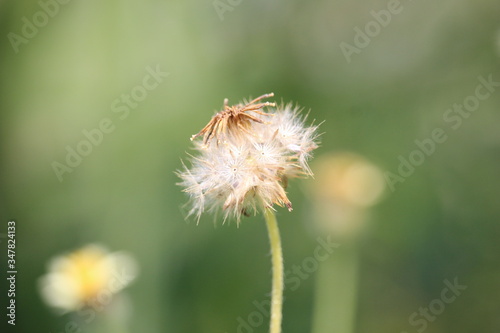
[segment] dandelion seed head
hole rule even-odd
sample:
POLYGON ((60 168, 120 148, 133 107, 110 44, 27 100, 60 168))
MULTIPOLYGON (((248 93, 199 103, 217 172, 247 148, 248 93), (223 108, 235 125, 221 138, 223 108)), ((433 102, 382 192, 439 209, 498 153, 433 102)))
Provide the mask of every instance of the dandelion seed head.
POLYGON ((188 215, 194 215, 198 220, 203 212, 212 212, 216 214, 222 209, 224 220, 233 216, 238 222, 241 216, 256 212, 261 209, 277 205, 291 209, 292 205, 287 196, 286 191, 288 179, 313 175, 307 163, 314 149, 318 147, 317 125, 305 126, 306 117, 301 116, 300 109, 289 104, 277 106, 270 102, 261 102, 262 99, 275 96, 271 93, 259 97, 251 101, 229 106, 226 99, 222 111, 213 116, 209 123, 198 133, 192 136, 197 155, 191 157, 191 168, 185 167, 176 174, 183 180, 177 184, 182 186, 190 198, 188 215), (199 136, 203 140, 196 140, 199 136))

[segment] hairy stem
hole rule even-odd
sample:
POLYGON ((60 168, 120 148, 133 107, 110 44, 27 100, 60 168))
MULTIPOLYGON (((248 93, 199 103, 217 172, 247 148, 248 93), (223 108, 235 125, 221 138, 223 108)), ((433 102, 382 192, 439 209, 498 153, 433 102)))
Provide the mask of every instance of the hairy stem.
POLYGON ((276 218, 272 209, 266 208, 264 213, 266 221, 270 242, 272 258, 272 295, 271 308, 270 329, 270 333, 280 333, 281 330, 283 295, 283 257, 279 230, 276 218))

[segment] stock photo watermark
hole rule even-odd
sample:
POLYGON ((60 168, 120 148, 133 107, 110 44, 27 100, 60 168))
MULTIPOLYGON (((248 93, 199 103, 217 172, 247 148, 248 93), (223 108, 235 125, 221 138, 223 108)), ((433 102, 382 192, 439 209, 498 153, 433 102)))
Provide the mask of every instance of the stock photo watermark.
MULTIPOLYGON (((317 240, 317 244, 313 252, 313 256, 305 257, 299 265, 295 264, 289 269, 286 270, 284 280, 285 290, 295 291, 299 288, 303 281, 307 280, 314 273, 318 270, 320 263, 328 259, 339 246, 340 248, 340 244, 331 241, 330 237, 323 238, 318 236, 317 240)), ((270 312, 271 302, 268 298, 260 301, 254 300, 252 303, 256 309, 244 317, 239 316, 236 320, 238 324, 236 331, 238 333, 253 333, 255 329, 263 324, 266 318, 269 318, 270 312)))
POLYGON ((242 3, 242 0, 214 0, 212 4, 220 20, 222 21, 224 20, 224 16, 226 12, 231 12, 238 6, 242 3))
POLYGON ((357 26, 353 28, 355 33, 352 44, 342 41, 339 45, 342 52, 347 62, 351 63, 353 54, 360 54, 362 50, 369 46, 373 38, 376 38, 392 21, 393 17, 401 13, 404 8, 400 0, 391 0, 387 2, 386 9, 377 10, 371 10, 370 14, 373 19, 368 22, 364 25, 363 29, 357 26))
POLYGON ((60 12, 61 6, 70 2, 71 0, 42 0, 37 2, 40 8, 29 18, 24 16, 20 19, 23 24, 19 33, 9 32, 7 37, 16 55, 20 50, 20 46, 27 43, 38 35, 40 29, 44 28, 50 21, 53 18, 60 12))
POLYGON ((449 137, 448 133, 450 128, 455 131, 462 126, 464 119, 468 119, 473 113, 479 109, 481 102, 487 100, 496 90, 500 86, 500 82, 493 81, 493 74, 489 74, 486 78, 482 76, 477 77, 478 82, 472 94, 465 97, 461 103, 455 103, 443 112, 442 118, 445 124, 449 126, 448 130, 438 127, 433 129, 429 137, 420 140, 414 139, 415 149, 406 154, 398 156, 399 165, 396 172, 385 171, 384 176, 387 184, 391 191, 394 192, 398 183, 404 183, 407 178, 414 174, 417 168, 421 165, 438 150, 439 145, 447 141, 449 137))
POLYGON ((7 239, 7 261, 6 278, 8 283, 7 296, 8 301, 7 312, 7 320, 8 324, 12 325, 16 325, 16 282, 17 276, 16 253, 16 221, 7 221, 7 234, 5 238, 7 239))
MULTIPOLYGON (((418 333, 422 333, 427 329, 428 325, 436 320, 445 310, 447 306, 456 301, 457 298, 461 295, 463 291, 467 289, 467 285, 463 285, 458 282, 458 277, 455 277, 452 283, 447 278, 442 282, 445 286, 441 291, 439 297, 434 299, 429 302, 428 306, 424 307, 419 307, 418 311, 411 313, 408 318, 409 323, 418 333)), ((408 333, 407 331, 403 331, 400 333, 408 333)))
MULTIPOLYGON (((95 128, 89 129, 83 129, 81 132, 83 137, 79 142, 72 146, 68 145, 65 147, 66 155, 63 162, 55 161, 51 163, 52 168, 58 180, 63 182, 63 176, 67 173, 71 173, 81 164, 84 159, 92 153, 94 148, 100 145, 104 141, 105 135, 112 133, 116 128, 116 123, 109 117, 105 117, 100 120, 95 128)), ((111 111, 122 121, 128 118, 131 110, 136 109, 139 105, 139 103, 145 100, 149 93, 156 89, 164 80, 170 74, 161 70, 158 64, 154 69, 149 66, 145 68, 146 73, 140 84, 133 87, 129 93, 123 93, 110 104, 111 111)))

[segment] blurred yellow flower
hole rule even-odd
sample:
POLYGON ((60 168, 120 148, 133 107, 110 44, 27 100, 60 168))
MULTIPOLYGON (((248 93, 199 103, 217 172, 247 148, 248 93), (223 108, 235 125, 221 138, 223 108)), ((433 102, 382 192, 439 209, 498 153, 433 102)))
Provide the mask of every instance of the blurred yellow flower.
POLYGON ((101 246, 94 244, 90 244, 71 253, 59 256, 52 259, 48 267, 48 273, 39 280, 40 293, 44 301, 49 305, 63 312, 75 311, 86 305, 96 307, 97 303, 101 307, 110 302, 112 295, 117 293, 132 281, 137 276, 137 266, 135 260, 128 255, 121 252, 111 253, 101 246))
POLYGON ((339 237, 353 237, 358 234, 366 223, 368 210, 380 200, 385 188, 385 184, 382 172, 378 167, 361 156, 353 153, 339 153, 320 156, 314 165, 316 181, 311 184, 310 189, 313 200, 315 220, 321 230, 325 230, 339 237))

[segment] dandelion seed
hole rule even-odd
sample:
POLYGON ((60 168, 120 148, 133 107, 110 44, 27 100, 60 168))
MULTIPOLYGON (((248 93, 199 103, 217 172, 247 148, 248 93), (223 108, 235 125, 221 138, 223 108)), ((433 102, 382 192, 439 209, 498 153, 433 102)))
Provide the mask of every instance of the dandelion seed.
POLYGON ((273 97, 274 93, 268 93, 248 102, 241 103, 230 107, 226 98, 224 102, 223 110, 214 115, 207 125, 191 138, 199 155, 191 159, 191 169, 184 165, 184 169, 176 173, 182 180, 179 184, 190 197, 191 208, 188 215, 195 215, 198 220, 203 212, 217 212, 222 209, 224 220, 233 216, 238 222, 242 216, 277 205, 292 210, 292 205, 286 194, 287 181, 291 178, 312 176, 308 163, 312 152, 317 146, 317 125, 305 126, 305 117, 300 116, 300 109, 289 104, 277 106, 271 102, 261 102, 265 98, 273 97), (203 137, 201 141, 195 139, 203 137))
POLYGON ((193 141, 199 156, 193 156, 191 160, 191 169, 184 165, 184 170, 176 172, 182 180, 178 185, 184 186, 184 191, 189 195, 191 207, 188 215, 196 215, 198 220, 203 212, 216 212, 222 208, 225 220, 229 217, 235 217, 238 223, 242 215, 248 216, 252 212, 263 211, 266 221, 271 247, 273 273, 270 324, 270 333, 280 333, 281 329, 284 282, 283 258, 278 226, 274 213, 274 205, 285 207, 292 211, 292 205, 285 191, 290 178, 313 175, 307 163, 313 150, 317 148, 317 125, 307 127, 298 107, 289 104, 276 107, 275 103, 260 101, 275 95, 270 92, 251 101, 231 106, 224 100, 223 110, 216 114, 202 130, 191 137, 192 141, 199 137, 203 137, 202 142, 193 141), (267 113, 262 109, 267 107, 267 113))

